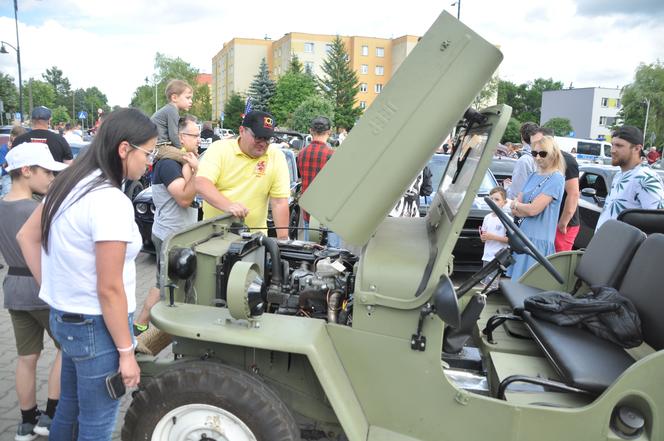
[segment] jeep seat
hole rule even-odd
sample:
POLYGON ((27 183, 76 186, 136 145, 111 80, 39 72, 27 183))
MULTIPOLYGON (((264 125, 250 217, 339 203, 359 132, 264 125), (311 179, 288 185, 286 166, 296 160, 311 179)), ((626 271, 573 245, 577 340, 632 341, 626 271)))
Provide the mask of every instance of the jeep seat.
MULTIPOLYGON (((574 272, 578 279, 590 286, 605 286, 617 288, 627 268, 627 264, 645 238, 645 234, 636 227, 614 220, 609 220, 603 224, 593 237, 581 258, 574 272)), ((500 282, 500 290, 514 310, 519 311, 523 310, 523 303, 526 298, 542 292, 544 290, 523 284, 519 282, 506 279, 500 282)))
MULTIPOLYGON (((523 311, 523 317, 533 336, 560 375, 566 385, 596 394, 600 394, 614 382, 618 376, 634 362, 623 348, 609 341, 599 338, 582 328, 558 326, 535 317, 527 311, 523 311)), ((664 322, 661 318, 664 314, 664 298, 661 294, 661 263, 664 259, 664 234, 655 233, 647 238, 640 246, 629 264, 627 271, 618 290, 620 294, 632 301, 638 312, 642 325, 643 340, 656 351, 664 348, 664 322)), ((621 238, 615 236, 616 241, 621 238)))
POLYGON ((633 209, 629 209, 621 212, 618 217, 618 220, 634 226, 649 235, 653 233, 664 233, 664 210, 633 209))

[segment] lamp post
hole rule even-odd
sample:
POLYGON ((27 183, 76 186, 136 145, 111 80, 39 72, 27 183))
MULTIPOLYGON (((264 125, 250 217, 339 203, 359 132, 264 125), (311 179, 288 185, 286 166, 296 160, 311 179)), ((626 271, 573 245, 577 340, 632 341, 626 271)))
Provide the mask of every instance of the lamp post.
MULTIPOLYGON (((158 108, 157 89, 158 84, 156 79, 156 75, 153 75, 153 78, 152 78, 155 96, 155 112, 157 112, 158 108)), ((145 80, 146 85, 150 84, 149 83, 149 79, 146 75, 145 80)))
POLYGON ((18 74, 19 86, 19 105, 20 121, 23 122, 23 106, 22 83, 22 78, 21 65, 20 52, 19 35, 18 31, 17 6, 17 0, 14 0, 15 23, 16 31, 16 47, 6 42, 2 41, 0 48, 0 53, 7 54, 8 52, 5 47, 5 45, 9 46, 16 51, 17 55, 18 74))
POLYGON ((644 125, 644 149, 647 137, 647 128, 649 113, 650 103, 650 99, 646 98, 645 97, 643 103, 647 104, 646 105, 646 113, 644 125))
POLYGON ((451 4, 450 6, 457 6, 457 19, 460 20, 460 16, 461 0, 457 0, 457 1, 451 4))

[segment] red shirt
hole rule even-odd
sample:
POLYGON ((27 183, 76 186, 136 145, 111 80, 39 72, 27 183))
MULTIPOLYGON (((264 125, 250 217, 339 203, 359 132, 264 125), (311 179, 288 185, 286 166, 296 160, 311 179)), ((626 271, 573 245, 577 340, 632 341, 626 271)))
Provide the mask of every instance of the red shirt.
POLYGON ((648 163, 651 164, 657 161, 660 157, 660 156, 659 152, 655 151, 649 151, 647 155, 648 163))
MULTIPOLYGON (((302 188, 303 193, 308 187, 320 170, 323 168, 334 152, 327 144, 319 141, 312 141, 309 145, 300 151, 297 158, 298 171, 301 178, 302 188)), ((309 214, 303 210, 305 220, 309 222, 309 214)))

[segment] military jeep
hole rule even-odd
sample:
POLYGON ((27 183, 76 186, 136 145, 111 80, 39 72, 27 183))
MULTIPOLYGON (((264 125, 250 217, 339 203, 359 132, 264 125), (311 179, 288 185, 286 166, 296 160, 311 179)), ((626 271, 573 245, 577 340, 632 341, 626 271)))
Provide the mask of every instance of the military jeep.
POLYGON ((662 235, 645 236, 637 229, 616 221, 599 231, 587 250, 541 256, 509 218, 501 217, 509 231, 511 252, 531 252, 539 262, 518 281, 502 281, 500 292, 482 293, 472 287, 487 271, 510 265, 510 250, 502 251, 491 265, 456 288, 449 277, 454 263, 452 251, 512 110, 503 104, 475 112, 465 110, 496 69, 502 57, 499 50, 445 12, 435 22, 300 200, 304 208, 360 251, 355 253, 298 241, 278 241, 237 225, 237 219, 222 215, 168 237, 163 246, 161 282, 164 299, 152 309, 152 324, 172 336, 172 359, 139 354, 143 380, 126 414, 122 440, 270 441, 316 439, 361 441, 530 440, 664 440, 664 326, 655 269, 664 260, 662 235), (644 344, 630 353, 579 328, 559 327, 531 316, 523 307, 524 298, 545 289, 579 293, 593 283, 613 285, 633 300, 642 315, 644 344), (393 205, 456 124, 457 134, 451 158, 426 218, 385 218, 393 205))

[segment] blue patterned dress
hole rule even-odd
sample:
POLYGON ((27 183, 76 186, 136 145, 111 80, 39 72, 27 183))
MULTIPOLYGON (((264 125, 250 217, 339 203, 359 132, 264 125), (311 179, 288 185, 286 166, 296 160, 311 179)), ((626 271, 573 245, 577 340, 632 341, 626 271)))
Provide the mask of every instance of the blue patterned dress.
MULTIPOLYGON (((563 175, 558 171, 551 174, 542 175, 534 172, 529 176, 523 189, 522 203, 530 203, 540 194, 551 196, 552 200, 542 212, 535 216, 524 218, 520 226, 521 231, 526 235, 541 253, 545 256, 556 253, 554 243, 562 196, 563 196, 565 180, 563 175)), ((535 264, 536 260, 527 254, 514 254, 515 262, 509 269, 508 273, 514 281, 518 280, 531 266, 535 264)))

